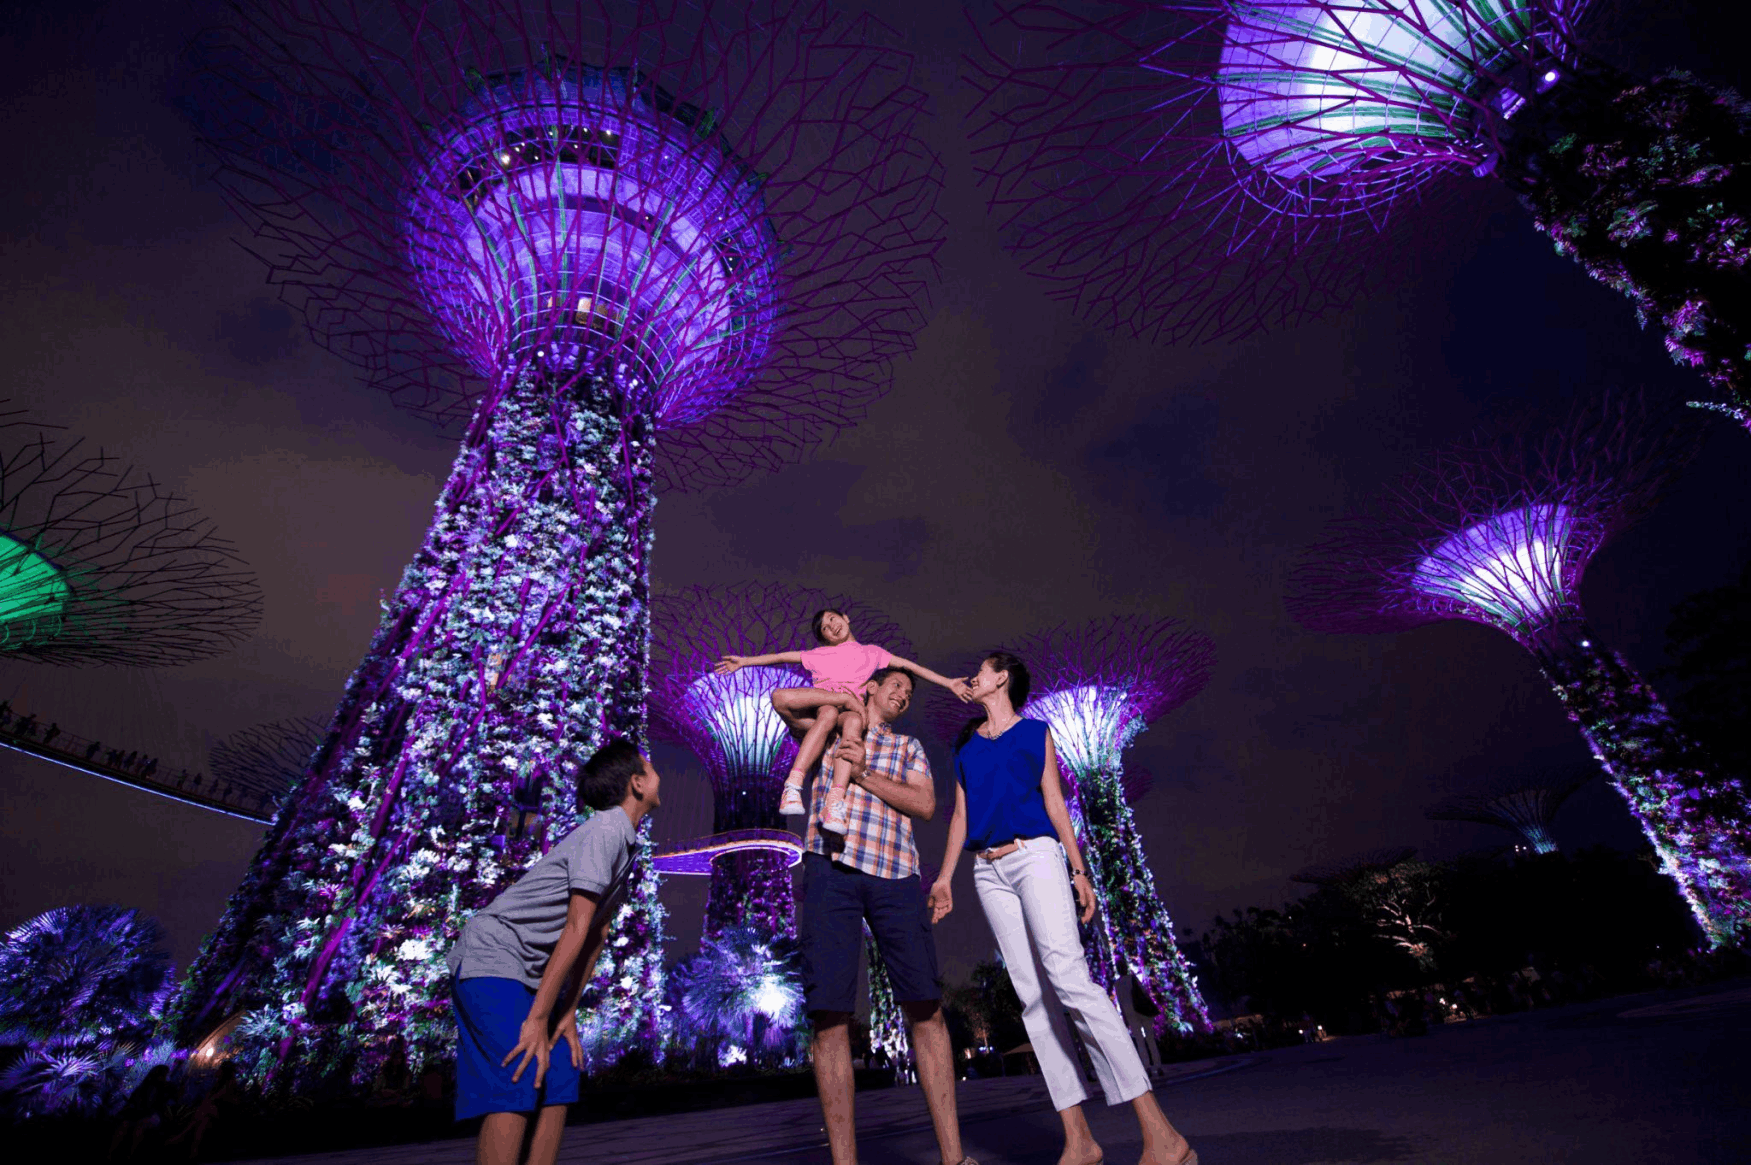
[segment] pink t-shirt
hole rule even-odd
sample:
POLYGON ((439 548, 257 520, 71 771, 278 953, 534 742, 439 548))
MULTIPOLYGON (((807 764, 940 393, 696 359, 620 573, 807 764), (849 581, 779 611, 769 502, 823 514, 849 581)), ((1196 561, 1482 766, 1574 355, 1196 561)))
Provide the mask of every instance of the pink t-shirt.
POLYGON ((874 672, 890 665, 891 654, 880 646, 848 641, 836 645, 813 648, 800 653, 802 665, 809 673, 814 686, 827 690, 858 693, 874 672))

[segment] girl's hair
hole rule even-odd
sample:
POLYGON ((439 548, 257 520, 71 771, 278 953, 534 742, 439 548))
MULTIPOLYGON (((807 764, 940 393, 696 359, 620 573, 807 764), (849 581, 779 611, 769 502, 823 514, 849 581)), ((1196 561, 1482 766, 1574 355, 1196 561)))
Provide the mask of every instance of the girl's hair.
POLYGON ((823 628, 823 618, 829 614, 838 614, 844 617, 844 613, 836 608, 828 607, 816 612, 811 621, 811 631, 817 642, 824 644, 827 643, 823 628))
MULTIPOLYGON (((994 670, 1006 673, 1009 681, 1007 690, 1013 707, 1019 712, 1030 694, 1031 678, 1025 663, 1016 655, 1003 651, 994 651, 987 654, 981 664, 989 662, 994 670)), ((972 717, 961 729, 954 744, 954 751, 958 752, 970 739, 973 734, 986 719, 983 715, 972 717)))

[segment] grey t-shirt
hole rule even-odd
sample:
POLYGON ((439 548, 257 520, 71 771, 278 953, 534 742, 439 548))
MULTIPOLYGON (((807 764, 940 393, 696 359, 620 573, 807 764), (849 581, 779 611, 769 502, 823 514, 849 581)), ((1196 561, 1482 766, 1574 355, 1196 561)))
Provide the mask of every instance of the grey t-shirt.
POLYGON ((469 920, 446 961, 455 979, 496 977, 516 979, 533 988, 538 986, 563 929, 572 891, 586 891, 598 895, 598 909, 606 908, 630 868, 636 835, 627 813, 618 806, 598 812, 568 834, 515 883, 469 920))

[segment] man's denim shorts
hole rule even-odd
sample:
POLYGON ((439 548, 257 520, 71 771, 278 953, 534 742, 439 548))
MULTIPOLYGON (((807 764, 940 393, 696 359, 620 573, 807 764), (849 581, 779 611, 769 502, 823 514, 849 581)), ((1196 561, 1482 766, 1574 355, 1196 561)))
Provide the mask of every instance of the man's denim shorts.
POLYGON ((847 867, 810 852, 803 857, 804 890, 798 925, 807 1009, 812 1012, 855 1012, 859 958, 863 943, 863 924, 867 920, 894 988, 896 1001, 904 1003, 940 1000, 941 990, 933 933, 919 877, 881 878, 847 867))

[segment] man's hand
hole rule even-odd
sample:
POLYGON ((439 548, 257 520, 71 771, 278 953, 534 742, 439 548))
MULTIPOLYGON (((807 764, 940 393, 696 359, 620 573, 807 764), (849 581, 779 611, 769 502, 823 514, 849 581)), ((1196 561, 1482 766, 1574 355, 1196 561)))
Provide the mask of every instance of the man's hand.
POLYGON ((726 655, 714 667, 715 674, 724 675, 731 674, 745 666, 744 657, 736 655, 726 655))
POLYGON ((572 1065, 581 1071, 583 1067, 583 1056, 580 1038, 577 1027, 577 1015, 575 1009, 568 1012, 558 1025, 549 1042, 550 1053, 563 1039, 569 1046, 572 1065))
POLYGON ((517 1082, 532 1058, 536 1064, 534 1086, 539 1089, 544 1081, 550 1060, 550 1041, 545 1020, 531 1014, 521 1025, 518 1042, 501 1062, 501 1066, 507 1066, 522 1053, 512 1076, 513 1083, 517 1082))
POLYGON ((1088 923, 1095 913, 1096 901, 1090 880, 1086 874, 1077 874, 1072 881, 1073 889, 1078 902, 1081 907, 1079 921, 1084 924, 1088 923))
POLYGON ((861 782, 868 772, 863 742, 842 738, 835 752, 835 759, 847 761, 850 766, 849 782, 856 784, 861 782))
POLYGON ((953 910, 953 900, 950 885, 945 881, 938 881, 933 884, 927 898, 927 904, 930 908, 932 925, 937 924, 953 910))

